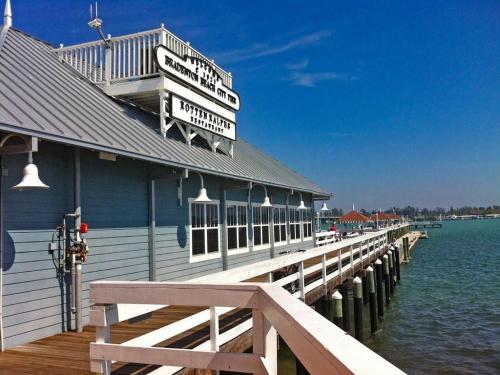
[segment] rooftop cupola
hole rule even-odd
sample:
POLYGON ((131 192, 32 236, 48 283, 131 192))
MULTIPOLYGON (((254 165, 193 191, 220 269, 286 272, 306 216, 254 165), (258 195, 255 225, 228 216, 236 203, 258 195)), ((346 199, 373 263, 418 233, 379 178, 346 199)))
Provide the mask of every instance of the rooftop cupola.
POLYGON ((12 14, 10 0, 6 0, 4 11, 4 23, 3 21, 4 26, 12 26, 12 14))

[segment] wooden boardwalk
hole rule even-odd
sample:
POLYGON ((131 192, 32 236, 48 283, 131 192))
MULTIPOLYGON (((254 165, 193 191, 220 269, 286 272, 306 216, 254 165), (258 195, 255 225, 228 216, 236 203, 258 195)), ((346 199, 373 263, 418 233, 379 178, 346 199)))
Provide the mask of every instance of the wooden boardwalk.
MULTIPOLYGON (((83 333, 67 332, 39 340, 7 350, 0 354, 0 374, 30 374, 34 375, 43 374, 90 374, 89 343, 95 341, 95 329, 91 326, 86 326, 83 333)), ((121 343, 203 310, 203 308, 196 308, 175 306, 166 308, 153 312, 150 318, 136 323, 124 322, 113 326, 111 334, 111 342, 116 343, 121 343)), ((167 346, 177 348, 191 348, 209 339, 209 331, 208 324, 204 324, 160 344, 160 346, 167 346)), ((229 316, 223 316, 220 322, 221 332, 229 329, 251 316, 251 312, 241 310, 229 316)), ((151 366, 115 363, 113 367, 113 374, 143 374, 147 370, 155 369, 151 366)), ((234 351, 234 343, 229 343, 234 351)))
MULTIPOLYGON (((89 343, 95 341, 95 330, 93 326, 86 326, 83 333, 67 332, 36 341, 7 350, 0 354, 0 374, 90 374, 89 343)), ((176 306, 170 306, 153 312, 149 318, 134 323, 124 322, 112 326, 111 334, 111 343, 121 343, 179 320, 203 310, 199 308, 176 306)), ((192 348, 210 339, 209 324, 206 322, 155 346, 178 348, 192 348)), ((250 318, 251 310, 238 310, 224 315, 220 319, 220 333, 228 330, 250 318)), ((251 330, 222 346, 221 351, 243 352, 251 347, 251 330)), ((145 374, 157 367, 134 364, 115 363, 112 368, 114 374, 145 374)), ((321 285, 306 294, 306 303, 311 304, 326 294, 325 287, 321 285)), ((341 278, 336 277, 328 282, 327 288, 329 292, 338 286, 341 278)), ((322 277, 320 271, 307 275, 306 280, 307 284, 322 277)), ((307 267, 321 262, 321 257, 314 257, 304 261, 307 267)), ((266 282, 268 275, 262 275, 246 281, 255 281, 266 282)), ((182 373, 198 374, 211 372, 202 370, 183 370, 182 373)), ((352 277, 350 270, 343 275, 342 281, 352 277)), ((327 255, 328 259, 336 257, 333 253, 327 255)), ((342 253, 348 252, 349 248, 341 248, 342 253)), ((359 272, 360 264, 354 269, 354 273, 359 272)), ((336 268, 336 264, 327 268, 336 268)))

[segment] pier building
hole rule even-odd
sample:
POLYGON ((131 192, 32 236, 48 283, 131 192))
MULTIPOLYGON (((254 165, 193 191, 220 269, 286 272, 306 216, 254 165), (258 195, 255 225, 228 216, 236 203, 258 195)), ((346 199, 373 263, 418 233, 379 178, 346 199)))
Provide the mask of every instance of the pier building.
MULTIPOLYGON (((7 0, 0 37, 0 148, 1 165, 0 198, 0 340, 3 365, 32 370, 46 365, 49 373, 65 373, 68 369, 110 373, 114 360, 160 366, 161 373, 173 373, 188 367, 276 374, 276 333, 280 334, 311 374, 323 368, 345 372, 367 372, 373 365, 384 369, 386 374, 400 371, 304 305, 316 300, 355 275, 387 251, 387 238, 406 233, 406 226, 392 226, 338 243, 330 234, 313 231, 314 201, 330 199, 331 193, 238 137, 237 113, 241 105, 231 74, 163 27, 124 36, 112 36, 72 46, 54 46, 13 27, 11 6, 7 0), (184 332, 183 341, 192 333, 201 345, 185 344, 179 349, 155 347, 184 332), (253 346, 253 354, 222 353, 219 349, 232 343, 240 353, 253 346), (210 332, 208 340, 194 328, 206 323, 210 332), (38 351, 29 343, 41 339, 48 351, 38 351), (111 326, 116 324, 121 333, 113 345, 111 326), (74 349, 60 349, 67 338, 74 343, 74 349), (232 323, 223 329, 222 319, 231 313, 232 323), (24 345, 24 356, 12 348, 24 345), (337 336, 336 345, 327 340, 337 336), (153 323, 143 323, 152 316, 153 323)), ((88 24, 101 32, 102 21, 96 15, 88 24)))

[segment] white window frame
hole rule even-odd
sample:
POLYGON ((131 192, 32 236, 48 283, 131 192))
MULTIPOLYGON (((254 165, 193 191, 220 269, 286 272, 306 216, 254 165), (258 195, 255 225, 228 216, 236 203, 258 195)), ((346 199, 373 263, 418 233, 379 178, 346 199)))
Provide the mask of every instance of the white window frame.
POLYGON ((248 210, 248 206, 247 202, 235 201, 226 201, 226 219, 227 223, 226 234, 226 246, 228 250, 228 255, 234 255, 249 252, 250 247, 249 246, 248 223, 249 215, 248 210), (229 228, 236 228, 236 241, 239 246, 239 229, 245 228, 246 242, 246 247, 233 249, 229 249, 229 228), (231 206, 237 206, 236 218, 237 222, 235 225, 230 225, 228 220, 227 209, 231 206), (246 224, 242 226, 239 222, 240 217, 238 211, 243 208, 246 213, 246 224))
POLYGON ((271 235, 269 227, 270 220, 271 211, 270 208, 262 207, 258 204, 250 206, 252 207, 252 243, 253 247, 252 246, 253 251, 256 251, 264 249, 269 249, 271 245, 271 235), (261 228, 260 232, 261 234, 261 243, 263 236, 263 232, 262 228, 266 226, 268 227, 268 229, 269 243, 265 244, 263 244, 255 245, 255 236, 254 227, 257 226, 261 228), (254 211, 253 211, 255 208, 259 209, 261 214, 261 219, 262 217, 262 211, 263 209, 267 209, 269 214, 268 217, 268 223, 266 224, 255 224, 255 218, 254 211))
POLYGON ((200 203, 194 202, 194 198, 188 198, 189 208, 189 242, 190 244, 189 263, 194 263, 214 259, 221 258, 221 240, 220 205, 218 200, 213 200, 208 203, 200 203), (192 204, 202 204, 204 207, 204 224, 205 248, 205 254, 193 255, 192 229, 193 230, 191 219, 192 220, 192 204), (218 223, 217 227, 218 235, 218 248, 217 252, 209 253, 207 251, 208 242, 207 239, 207 229, 213 229, 216 227, 207 227, 206 219, 207 215, 206 208, 207 204, 212 205, 216 205, 217 207, 218 223))
POLYGON ((302 213, 301 218, 302 216, 302 240, 304 241, 312 239, 313 235, 313 214, 311 210, 304 210, 302 213), (309 224, 310 226, 310 236, 305 237, 304 226, 305 224, 309 224), (310 216, 310 220, 306 221, 305 218, 306 214, 309 214, 310 216))
MULTIPOLYGON (((277 247, 286 245, 288 242, 288 235, 287 214, 287 207, 284 205, 273 205, 273 230, 274 246, 277 247), (274 231, 276 226, 280 227, 284 225, 285 227, 285 236, 284 240, 278 241, 277 240, 274 234, 274 231), (284 216, 283 218, 283 222, 276 222, 274 214, 278 211, 283 211, 284 216)), ((277 217, 280 217, 279 213, 277 217)), ((281 227, 280 229, 280 235, 281 233, 281 227)))
POLYGON ((289 218, 288 222, 289 226, 289 236, 290 240, 289 242, 290 244, 302 242, 302 228, 303 230, 302 223, 302 214, 300 209, 299 211, 297 206, 289 206, 288 209, 289 210, 288 214, 289 218), (292 234, 291 226, 294 225, 298 225, 299 227, 299 233, 298 238, 292 239, 291 232, 292 234), (292 216, 290 211, 296 211, 298 214, 298 221, 292 221, 292 216))

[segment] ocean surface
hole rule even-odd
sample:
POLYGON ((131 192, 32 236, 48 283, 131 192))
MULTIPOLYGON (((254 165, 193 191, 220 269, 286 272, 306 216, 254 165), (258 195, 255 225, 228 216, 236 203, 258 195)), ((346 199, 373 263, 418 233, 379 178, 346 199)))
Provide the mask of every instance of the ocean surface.
MULTIPOLYGON (((487 220, 445 221, 442 229, 428 229, 429 239, 419 241, 413 251, 410 263, 401 266, 401 280, 380 324, 381 332, 374 336, 370 335, 368 309, 364 310, 364 325, 365 339, 364 344, 409 374, 500 374, 500 219, 487 220)), ((285 347, 280 350, 279 374, 290 374, 295 362, 285 347)), ((382 373, 374 369, 374 373, 382 373)))

